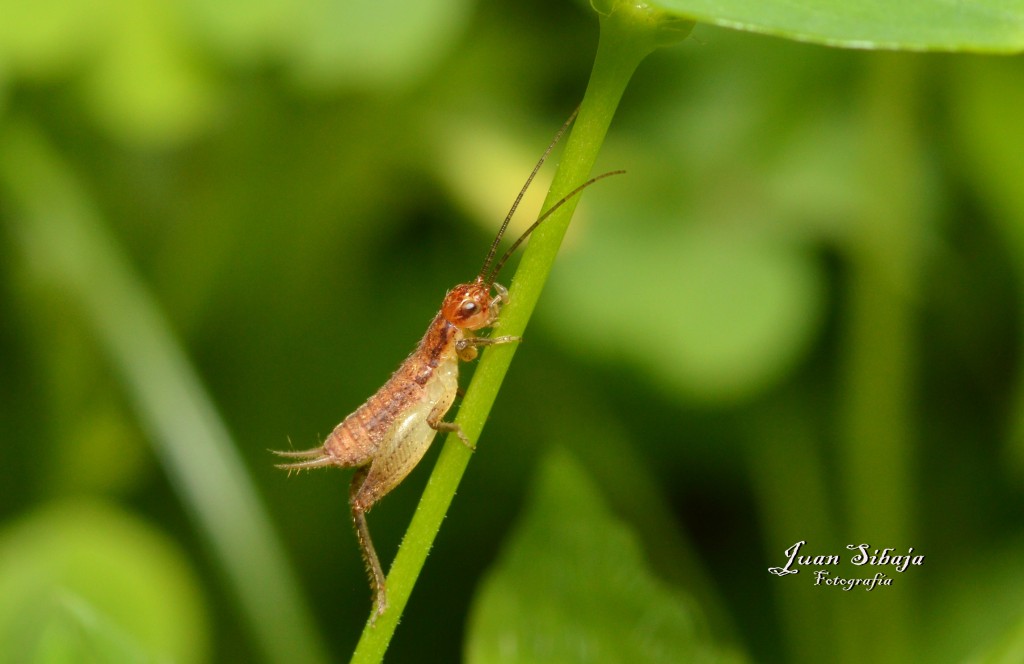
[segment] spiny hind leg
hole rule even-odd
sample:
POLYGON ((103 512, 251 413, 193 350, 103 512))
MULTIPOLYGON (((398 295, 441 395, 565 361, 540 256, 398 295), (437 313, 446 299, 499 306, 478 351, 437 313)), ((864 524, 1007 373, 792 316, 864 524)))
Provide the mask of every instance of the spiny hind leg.
POLYGON ((373 497, 368 495, 361 496, 361 490, 369 473, 369 466, 364 466, 357 470, 350 483, 349 496, 352 516, 362 556, 368 572, 373 599, 374 611, 371 617, 371 624, 387 609, 386 580, 379 559, 371 539, 365 515, 372 505, 373 497))

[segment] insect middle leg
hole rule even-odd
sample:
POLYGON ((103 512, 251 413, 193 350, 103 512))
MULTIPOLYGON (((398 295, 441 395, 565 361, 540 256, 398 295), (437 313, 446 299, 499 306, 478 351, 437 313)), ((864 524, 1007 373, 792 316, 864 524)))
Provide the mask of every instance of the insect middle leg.
POLYGON ((358 541, 367 571, 369 576, 375 610, 371 618, 371 624, 387 609, 386 580, 379 559, 372 542, 369 532, 365 513, 372 507, 372 502, 364 505, 365 500, 360 491, 369 473, 370 467, 366 465, 356 470, 350 484, 349 497, 352 516, 356 531, 358 541))
POLYGON ((472 451, 476 451, 476 445, 471 441, 458 424, 454 422, 438 421, 432 421, 428 420, 428 425, 432 428, 439 432, 450 433, 455 433, 463 444, 472 451))

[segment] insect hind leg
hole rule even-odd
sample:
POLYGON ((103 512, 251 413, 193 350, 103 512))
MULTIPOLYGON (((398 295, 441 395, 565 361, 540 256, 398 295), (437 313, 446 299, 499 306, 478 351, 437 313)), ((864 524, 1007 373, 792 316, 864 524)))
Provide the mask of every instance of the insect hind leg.
POLYGON ((350 483, 349 496, 352 516, 362 556, 367 569, 375 609, 370 619, 372 624, 387 609, 386 580, 379 559, 371 539, 365 515, 372 505, 375 499, 371 493, 366 495, 361 491, 369 473, 369 467, 364 466, 357 470, 350 483))

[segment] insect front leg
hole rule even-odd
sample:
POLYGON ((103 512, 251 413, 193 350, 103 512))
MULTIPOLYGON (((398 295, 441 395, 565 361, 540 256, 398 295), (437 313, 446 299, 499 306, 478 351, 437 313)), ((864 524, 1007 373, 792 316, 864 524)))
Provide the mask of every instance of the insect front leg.
POLYGON ((357 470, 350 483, 350 507, 359 545, 369 577, 375 610, 371 617, 371 625, 387 609, 386 580, 381 565, 370 536, 365 514, 372 506, 373 502, 372 494, 361 491, 369 472, 369 466, 364 466, 357 470))
POLYGON ((491 326, 497 322, 501 306, 509 302, 509 298, 508 289, 497 283, 491 285, 497 291, 497 295, 489 302, 489 309, 491 312, 490 320, 491 326))
POLYGON ((505 335, 494 337, 467 337, 457 343, 457 349, 469 346, 482 346, 495 345, 520 342, 524 339, 520 336, 505 335))
POLYGON ((480 337, 468 335, 456 342, 456 351, 460 359, 464 361, 469 361, 475 359, 478 354, 477 347, 519 342, 522 341, 522 337, 518 336, 507 335, 495 337, 480 337))

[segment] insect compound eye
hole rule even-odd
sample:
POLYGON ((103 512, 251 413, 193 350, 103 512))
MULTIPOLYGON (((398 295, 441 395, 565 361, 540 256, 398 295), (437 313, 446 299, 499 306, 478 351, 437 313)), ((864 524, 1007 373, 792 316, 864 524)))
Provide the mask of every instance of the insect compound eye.
POLYGON ((489 323, 489 302, 486 292, 476 284, 462 284, 448 294, 442 307, 442 313, 446 320, 464 329, 475 330, 489 323))
POLYGON ((462 303, 459 310, 461 315, 465 317, 469 317, 475 314, 479 308, 476 302, 470 300, 462 303))

